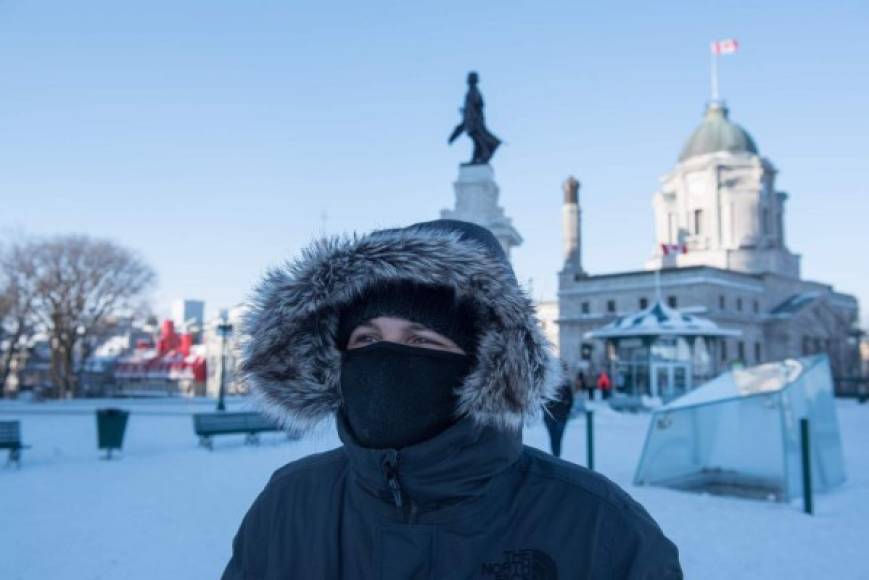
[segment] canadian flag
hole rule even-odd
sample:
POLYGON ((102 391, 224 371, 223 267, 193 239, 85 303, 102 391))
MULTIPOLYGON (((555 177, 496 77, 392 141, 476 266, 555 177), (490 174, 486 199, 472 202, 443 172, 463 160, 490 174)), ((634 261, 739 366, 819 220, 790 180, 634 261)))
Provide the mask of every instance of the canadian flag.
POLYGON ((737 40, 732 38, 711 42, 711 51, 713 55, 730 54, 737 52, 739 44, 737 40))
POLYGON ((688 250, 687 245, 683 243, 681 244, 670 244, 662 243, 660 245, 663 255, 666 256, 673 254, 687 254, 688 250))

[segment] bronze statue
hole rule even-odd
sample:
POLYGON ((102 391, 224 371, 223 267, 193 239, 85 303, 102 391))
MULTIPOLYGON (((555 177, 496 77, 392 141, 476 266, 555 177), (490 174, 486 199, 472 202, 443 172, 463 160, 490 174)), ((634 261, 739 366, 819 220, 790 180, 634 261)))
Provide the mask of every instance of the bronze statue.
POLYGON ((487 164, 491 158, 501 142, 496 136, 489 132, 485 125, 483 110, 484 105, 482 96, 477 86, 479 78, 477 72, 469 72, 467 79, 469 87, 465 99, 464 106, 461 110, 463 118, 462 122, 454 130, 447 141, 451 144, 463 131, 473 140, 474 147, 471 161, 462 165, 487 164))

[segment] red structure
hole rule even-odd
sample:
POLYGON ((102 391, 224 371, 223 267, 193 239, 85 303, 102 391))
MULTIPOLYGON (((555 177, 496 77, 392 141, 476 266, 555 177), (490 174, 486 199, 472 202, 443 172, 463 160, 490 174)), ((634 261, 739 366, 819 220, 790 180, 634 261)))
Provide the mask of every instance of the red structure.
POLYGON ((170 392, 196 392, 203 388, 207 377, 205 357, 194 352, 193 336, 189 333, 177 334, 172 321, 166 320, 162 323, 160 334, 156 341, 156 345, 142 341, 137 342, 135 350, 130 354, 118 359, 115 369, 115 380, 120 386, 150 390, 164 390, 170 392))

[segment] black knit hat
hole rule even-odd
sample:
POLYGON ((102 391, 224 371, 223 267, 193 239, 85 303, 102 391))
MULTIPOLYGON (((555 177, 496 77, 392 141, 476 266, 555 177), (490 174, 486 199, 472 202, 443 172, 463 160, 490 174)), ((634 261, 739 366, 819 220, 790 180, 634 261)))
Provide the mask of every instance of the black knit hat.
POLYGON ((477 316, 472 305, 469 301, 457 299, 455 291, 449 287, 420 285, 407 281, 399 281, 372 287, 362 296, 340 310, 336 342, 339 349, 345 350, 353 329, 366 321, 382 316, 389 316, 401 318, 421 324, 449 338, 471 356, 476 349, 478 331, 477 324, 477 316))

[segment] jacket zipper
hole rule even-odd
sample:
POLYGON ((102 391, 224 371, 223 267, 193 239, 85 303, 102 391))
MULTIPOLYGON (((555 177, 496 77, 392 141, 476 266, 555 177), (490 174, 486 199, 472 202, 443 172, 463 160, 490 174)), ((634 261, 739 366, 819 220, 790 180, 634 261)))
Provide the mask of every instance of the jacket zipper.
POLYGON ((384 458, 382 463, 386 479, 387 484, 391 492, 394 504, 399 512, 403 514, 403 508, 404 504, 403 499, 402 492, 398 478, 398 450, 389 450, 384 458))
POLYGON ((400 485, 398 477, 398 450, 389 450, 383 460, 383 466, 387 484, 391 492, 394 504, 397 510, 407 524, 414 524, 418 513, 418 506, 410 499, 405 503, 405 497, 400 485))

